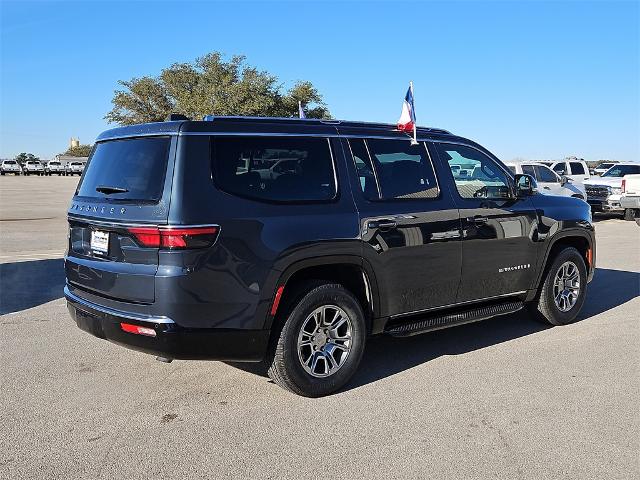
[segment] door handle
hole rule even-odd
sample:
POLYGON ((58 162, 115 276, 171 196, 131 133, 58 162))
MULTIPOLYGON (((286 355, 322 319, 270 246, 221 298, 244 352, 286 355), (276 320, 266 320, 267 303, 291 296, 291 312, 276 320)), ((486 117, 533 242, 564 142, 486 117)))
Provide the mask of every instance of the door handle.
POLYGON ((544 186, 543 189, 550 190, 550 187, 546 186, 544 186))
POLYGON ((390 219, 382 219, 380 220, 372 221, 368 222, 368 228, 372 229, 389 230, 397 228, 397 221, 390 219))
POLYGON ((467 220, 468 222, 473 223, 478 225, 482 225, 488 223, 489 220, 488 217, 478 215, 473 217, 468 217, 467 220))

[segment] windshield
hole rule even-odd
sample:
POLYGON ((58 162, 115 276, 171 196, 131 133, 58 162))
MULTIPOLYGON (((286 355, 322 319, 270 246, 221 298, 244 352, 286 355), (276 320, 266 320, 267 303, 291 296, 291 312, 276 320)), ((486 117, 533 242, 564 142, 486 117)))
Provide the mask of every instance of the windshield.
MULTIPOLYGON (((162 195, 167 164, 170 141, 169 137, 148 137, 109 141, 98 143, 84 170, 84 175, 76 194, 79 196, 106 199, 155 202, 159 201, 162 195)), ((75 166, 83 163, 73 162, 75 166)))
POLYGON ((633 174, 640 174, 640 164, 638 165, 619 165, 612 167, 604 173, 603 173, 602 177, 622 177, 626 175, 633 174))

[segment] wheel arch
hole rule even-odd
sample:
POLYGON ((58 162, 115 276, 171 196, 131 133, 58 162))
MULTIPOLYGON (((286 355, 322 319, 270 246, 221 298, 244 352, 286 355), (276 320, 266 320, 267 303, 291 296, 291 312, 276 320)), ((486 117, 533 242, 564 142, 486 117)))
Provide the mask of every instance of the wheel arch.
POLYGON ((595 269, 595 243, 593 235, 584 230, 571 230, 557 234, 549 244, 545 252, 545 256, 536 280, 535 287, 530 294, 528 300, 530 300, 537 295, 544 277, 549 267, 560 251, 567 247, 573 247, 580 253, 587 267, 587 276, 590 282, 595 269))
POLYGON ((378 286, 373 269, 366 260, 361 257, 349 255, 342 255, 338 256, 327 256, 310 258, 298 261, 288 267, 280 274, 274 290, 269 310, 264 327, 270 329, 291 302, 295 302, 303 292, 297 287, 309 281, 316 280, 330 281, 341 284, 351 292, 358 300, 364 312, 368 331, 371 331, 372 321, 378 314, 380 304, 378 286), (271 309, 276 301, 277 293, 281 287, 282 291, 275 316, 271 314, 271 309))

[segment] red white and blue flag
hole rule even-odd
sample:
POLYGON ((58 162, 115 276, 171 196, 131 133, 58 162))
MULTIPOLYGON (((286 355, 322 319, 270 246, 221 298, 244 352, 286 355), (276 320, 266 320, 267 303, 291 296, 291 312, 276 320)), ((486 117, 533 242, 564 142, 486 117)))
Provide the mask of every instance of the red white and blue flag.
POLYGON ((416 143, 416 120, 414 104, 413 89, 413 84, 411 81, 403 103, 402 112, 397 124, 398 130, 411 134, 412 134, 412 143, 416 143))

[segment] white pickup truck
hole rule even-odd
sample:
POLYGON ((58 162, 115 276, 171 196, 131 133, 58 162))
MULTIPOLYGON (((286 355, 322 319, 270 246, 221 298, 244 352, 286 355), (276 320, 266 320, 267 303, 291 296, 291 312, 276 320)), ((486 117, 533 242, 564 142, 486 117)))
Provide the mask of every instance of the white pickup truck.
POLYGON ((625 211, 620 202, 622 194, 622 181, 625 176, 633 174, 640 174, 640 163, 634 163, 626 162, 616 164, 600 176, 584 182, 587 195, 587 200, 591 207, 594 213, 601 212, 620 213, 624 213, 625 211))
POLYGON ((621 207, 625 209, 625 220, 629 220, 640 219, 640 174, 630 174, 623 177, 621 189, 622 193, 620 200, 621 207))

